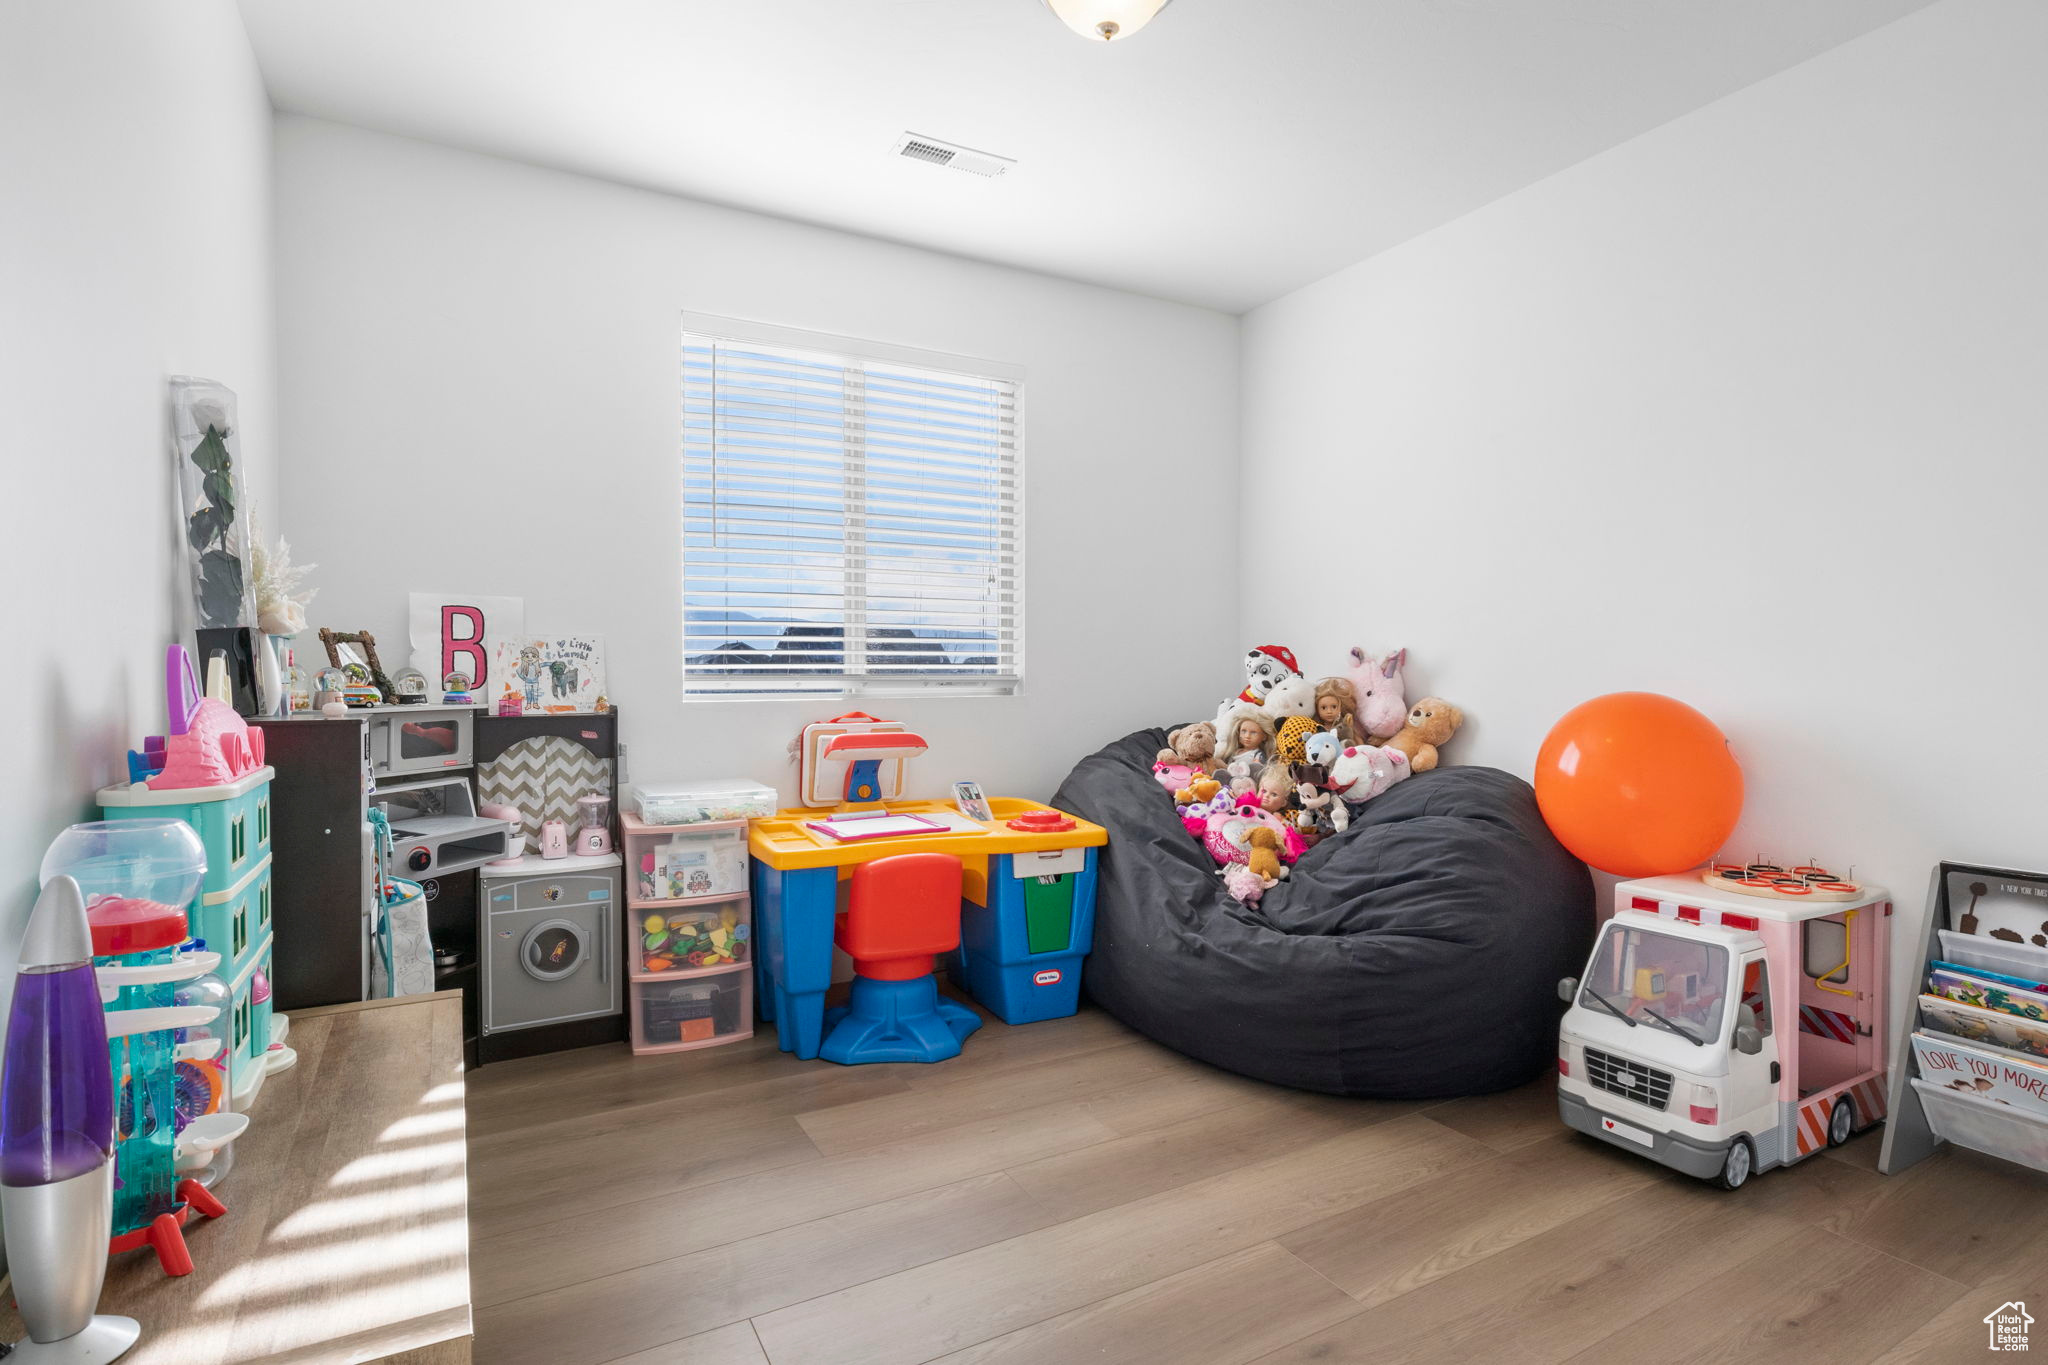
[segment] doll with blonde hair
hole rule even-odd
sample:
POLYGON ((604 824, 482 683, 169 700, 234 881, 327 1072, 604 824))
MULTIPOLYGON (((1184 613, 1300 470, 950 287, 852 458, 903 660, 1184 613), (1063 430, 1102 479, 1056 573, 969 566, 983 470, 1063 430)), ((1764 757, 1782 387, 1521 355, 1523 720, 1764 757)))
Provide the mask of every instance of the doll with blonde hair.
POLYGON ((1314 686, 1314 717, 1321 730, 1336 732, 1344 745, 1354 745, 1362 742, 1362 730, 1357 719, 1357 696, 1353 685, 1347 678, 1331 676, 1321 679, 1314 686))
POLYGON ((1226 724, 1220 728, 1216 759, 1226 765, 1242 757, 1262 764, 1271 760, 1276 731, 1273 722, 1262 709, 1244 703, 1232 709, 1226 717, 1226 724))

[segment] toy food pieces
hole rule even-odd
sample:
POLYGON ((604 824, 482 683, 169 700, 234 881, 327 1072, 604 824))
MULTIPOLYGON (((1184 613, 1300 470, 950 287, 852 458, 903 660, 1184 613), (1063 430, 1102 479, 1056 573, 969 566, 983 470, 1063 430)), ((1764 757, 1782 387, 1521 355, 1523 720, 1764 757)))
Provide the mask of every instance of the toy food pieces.
POLYGON ((748 960, 750 926, 740 923, 736 908, 729 906, 716 910, 693 910, 667 915, 649 913, 641 923, 641 969, 650 972, 679 971, 728 965, 748 960))
POLYGON ((1710 863, 1700 874, 1702 881, 1718 889, 1761 898, 1811 902, 1858 901, 1866 899, 1861 885, 1814 863, 1788 869, 1760 858, 1750 864, 1710 863))

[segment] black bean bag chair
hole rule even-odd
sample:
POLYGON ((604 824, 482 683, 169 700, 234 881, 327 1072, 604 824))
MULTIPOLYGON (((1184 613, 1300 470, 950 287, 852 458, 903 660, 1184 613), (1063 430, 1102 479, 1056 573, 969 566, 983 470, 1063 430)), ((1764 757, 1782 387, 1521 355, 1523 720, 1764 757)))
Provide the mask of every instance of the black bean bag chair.
POLYGON ((1171 1048, 1231 1071, 1303 1089, 1378 1099, 1427 1099, 1492 1092, 1523 1084, 1554 1066, 1561 977, 1580 974, 1595 927, 1592 877, 1546 828, 1528 783, 1493 768, 1448 766, 1401 781, 1357 811, 1349 831, 1322 839, 1257 906, 1239 906, 1224 890, 1212 859, 1187 832, 1150 768, 1165 732, 1150 729, 1127 736, 1080 762, 1055 795, 1053 805, 1107 827, 1111 840, 1101 854, 1093 951, 1084 964, 1083 987, 1110 1014, 1171 1048))

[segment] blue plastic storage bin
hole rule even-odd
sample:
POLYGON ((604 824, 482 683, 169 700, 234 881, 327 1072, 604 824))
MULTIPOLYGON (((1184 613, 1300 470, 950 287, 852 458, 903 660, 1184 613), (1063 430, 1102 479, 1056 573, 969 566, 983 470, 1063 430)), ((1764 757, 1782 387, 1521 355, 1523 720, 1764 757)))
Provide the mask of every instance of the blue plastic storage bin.
POLYGON ((961 943, 956 978, 978 1002, 1009 1024, 1024 1024, 1072 1015, 1078 1008, 1082 963, 1092 946, 1096 880, 1096 848, 1072 848, 1044 854, 997 855, 988 860, 985 903, 963 902, 961 943))

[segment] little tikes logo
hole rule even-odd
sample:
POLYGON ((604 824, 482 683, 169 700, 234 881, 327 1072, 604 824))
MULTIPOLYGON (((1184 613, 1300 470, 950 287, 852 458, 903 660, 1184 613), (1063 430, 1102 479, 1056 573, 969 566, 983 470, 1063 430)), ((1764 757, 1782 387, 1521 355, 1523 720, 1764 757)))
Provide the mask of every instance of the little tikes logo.
POLYGON ((1988 1327, 1988 1349, 1995 1351, 2014 1351, 2023 1352, 2028 1350, 2028 1329, 2033 1321, 2022 1301, 2009 1301, 1985 1316, 1982 1320, 1988 1327))
POLYGON ((1033 978, 1034 984, 1041 986, 1055 984, 1062 980, 1062 972, 1057 969, 1046 969, 1036 973, 1033 978))

